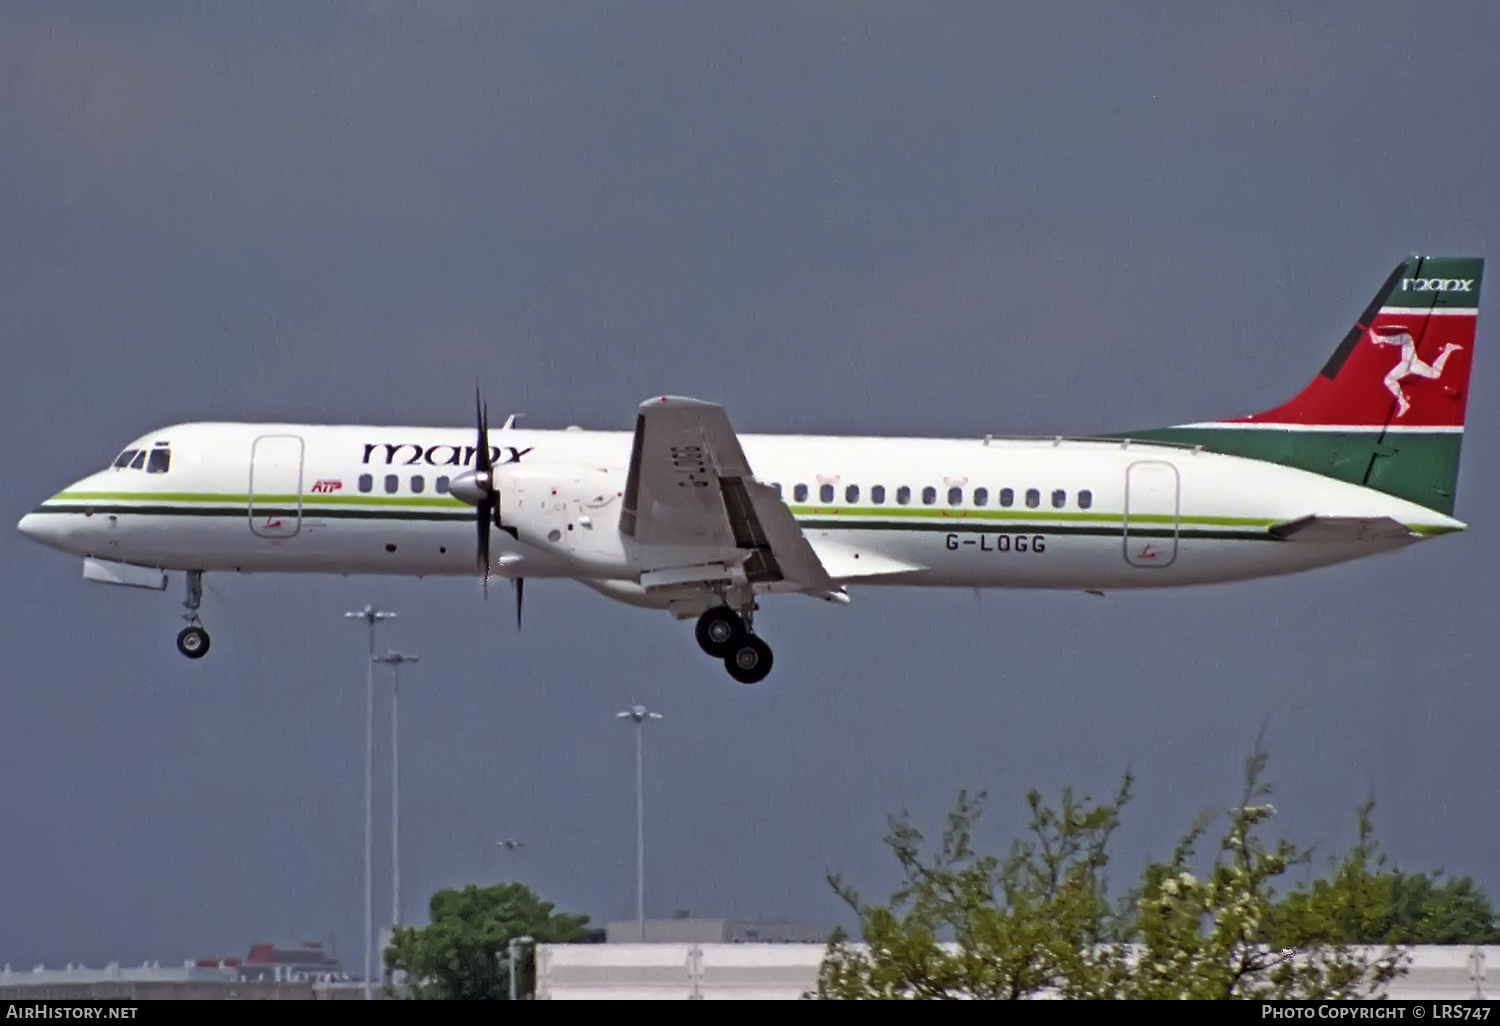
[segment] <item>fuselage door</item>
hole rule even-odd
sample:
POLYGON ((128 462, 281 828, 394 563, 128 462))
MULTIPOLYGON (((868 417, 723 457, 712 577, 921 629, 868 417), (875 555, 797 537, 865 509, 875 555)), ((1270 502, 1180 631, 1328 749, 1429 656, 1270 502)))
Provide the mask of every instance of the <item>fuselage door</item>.
POLYGON ((249 524, 252 532, 261 537, 275 539, 292 537, 299 532, 302 508, 302 484, 304 449, 303 438, 295 435, 262 435, 255 440, 252 447, 249 481, 249 524))
POLYGON ((1163 568, 1173 564, 1177 554, 1180 508, 1180 483, 1178 470, 1172 463, 1161 461, 1139 461, 1131 464, 1127 469, 1124 521, 1124 557, 1130 565, 1143 568, 1163 568))

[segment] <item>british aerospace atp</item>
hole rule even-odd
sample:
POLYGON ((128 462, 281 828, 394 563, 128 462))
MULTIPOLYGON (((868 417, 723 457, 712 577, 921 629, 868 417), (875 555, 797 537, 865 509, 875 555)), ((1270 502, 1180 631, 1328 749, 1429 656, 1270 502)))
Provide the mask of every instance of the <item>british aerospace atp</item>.
POLYGON ((517 621, 526 578, 568 578, 616 600, 696 622, 696 643, 742 684, 758 683, 770 672, 773 652, 754 627, 762 596, 792 594, 845 604, 859 587, 1072 589, 1097 592, 1227 582, 1298 572, 1385 552, 1465 528, 1453 515, 1483 262, 1480 258, 1412 256, 1396 267, 1308 385, 1285 404, 1252 416, 1088 437, 905 438, 738 435, 719 404, 663 395, 639 405, 633 431, 530 430, 508 421, 493 431, 478 396, 473 428, 340 426, 281 423, 181 423, 130 441, 110 465, 66 487, 20 520, 22 534, 81 559, 85 579, 164 590, 171 571, 185 572, 187 623, 176 639, 181 654, 198 660, 210 649, 199 615, 204 573, 306 573, 500 577, 515 585, 517 621))

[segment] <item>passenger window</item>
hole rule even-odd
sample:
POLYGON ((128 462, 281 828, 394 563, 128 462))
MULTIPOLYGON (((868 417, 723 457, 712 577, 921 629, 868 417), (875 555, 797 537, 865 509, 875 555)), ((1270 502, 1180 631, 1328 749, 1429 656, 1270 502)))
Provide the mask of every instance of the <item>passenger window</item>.
POLYGON ((410 480, 411 489, 414 494, 419 494, 423 492, 425 487, 425 481, 423 476, 419 475, 414 475, 410 480))
POLYGON ((923 488, 922 497, 922 502, 926 505, 932 505, 936 499, 936 489, 931 486, 923 488))
POLYGON ((848 485, 845 490, 845 502, 849 504, 858 504, 860 495, 860 488, 856 485, 848 485))
POLYGON ((999 495, 999 504, 1003 507, 1012 507, 1014 500, 1014 491, 1010 488, 1001 488, 999 495))
POLYGON ((963 490, 959 487, 949 487, 947 498, 949 505, 954 506, 961 506, 963 499, 963 490))
POLYGON ((1091 508, 1092 504, 1092 494, 1090 490, 1080 490, 1077 494, 1077 501, 1079 508, 1087 510, 1091 508))
POLYGON ((435 481, 435 491, 439 494, 448 494, 449 490, 450 479, 446 476, 439 476, 435 481))
POLYGON ((1025 501, 1028 508, 1037 508, 1040 503, 1040 494, 1038 489, 1033 488, 1027 490, 1025 494, 1025 501))
POLYGON ((399 476, 394 475, 387 475, 384 480, 384 488, 386 493, 393 494, 398 491, 399 483, 399 476))
POLYGON ((909 504, 911 497, 911 489, 907 486, 900 486, 897 491, 897 503, 904 505, 909 504))
POLYGON ((358 479, 358 490, 363 493, 367 493, 371 491, 373 487, 373 479, 371 474, 361 474, 358 479))
POLYGON ((794 501, 801 503, 807 500, 808 494, 808 485, 800 483, 793 488, 794 501))
POLYGON ((150 453, 146 468, 147 473, 163 474, 168 472, 170 465, 170 450, 165 448, 154 448, 150 453))
POLYGON ((824 484, 820 486, 820 501, 826 503, 834 501, 834 486, 830 484, 824 484))
POLYGON ((875 504, 884 504, 886 496, 886 491, 883 485, 872 486, 870 494, 871 502, 875 504))
POLYGON ((973 501, 975 506, 983 507, 987 505, 989 496, 986 488, 981 487, 975 489, 973 495, 973 501))
POLYGON ((142 469, 147 455, 147 450, 138 450, 130 465, 130 469, 142 469))
POLYGON ((1067 494, 1065 490, 1061 489, 1057 489, 1052 492, 1051 501, 1054 508, 1063 508, 1066 504, 1066 498, 1067 494))
POLYGON ((127 449, 119 455, 112 465, 116 468, 127 468, 136 455, 137 450, 131 449, 127 449))

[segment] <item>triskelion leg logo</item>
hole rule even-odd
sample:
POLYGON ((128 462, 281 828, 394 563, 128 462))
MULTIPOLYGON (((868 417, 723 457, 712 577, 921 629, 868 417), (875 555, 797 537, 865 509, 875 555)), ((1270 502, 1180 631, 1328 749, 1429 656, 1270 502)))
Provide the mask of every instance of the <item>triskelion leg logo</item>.
POLYGON ((1372 342, 1379 345, 1400 346, 1400 356, 1397 363, 1384 379, 1385 386, 1398 401, 1397 417, 1403 416, 1410 408, 1410 403, 1399 383, 1404 379, 1413 376, 1434 380, 1440 377, 1448 358, 1453 351, 1459 350, 1463 347, 1452 343, 1445 345, 1433 363, 1429 365, 1417 357, 1415 341, 1406 327, 1393 325, 1370 329, 1369 336, 1372 342))

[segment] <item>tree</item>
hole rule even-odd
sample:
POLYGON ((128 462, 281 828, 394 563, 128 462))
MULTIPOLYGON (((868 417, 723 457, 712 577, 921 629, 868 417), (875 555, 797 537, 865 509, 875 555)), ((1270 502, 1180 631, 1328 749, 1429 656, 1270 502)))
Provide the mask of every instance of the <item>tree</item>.
POLYGON ((1356 842, 1349 855, 1335 864, 1329 877, 1295 889, 1280 905, 1273 920, 1273 932, 1291 917, 1313 918, 1350 944, 1487 944, 1500 942, 1500 926, 1490 900, 1470 877, 1464 876, 1440 882, 1443 872, 1409 873, 1388 866, 1374 838, 1372 815, 1376 803, 1370 798, 1358 808, 1356 842))
POLYGON ((835 874, 828 881, 858 915, 868 952, 852 948, 841 934, 833 938, 819 977, 819 996, 827 998, 948 998, 952 997, 1019 998, 1050 988, 1071 992, 1074 985, 1109 973, 1095 951, 1109 940, 1113 926, 1104 877, 1108 842, 1131 795, 1132 777, 1127 773, 1112 800, 1099 804, 1064 791, 1059 809, 1050 808, 1035 790, 1027 795, 1030 816, 1026 837, 1015 841, 1006 859, 977 855, 972 846, 973 828, 986 795, 961 793, 933 858, 922 855, 923 834, 911 825, 907 812, 893 819, 886 841, 902 867, 904 881, 887 906, 867 905, 835 874), (956 949, 939 942, 944 934, 955 937, 956 949))
MULTIPOLYGON (((444 1000, 507 999, 511 983, 504 961, 510 939, 527 935, 540 943, 565 943, 583 940, 588 916, 554 913, 554 903, 546 902, 527 886, 512 883, 483 887, 469 885, 460 890, 446 889, 436 892, 430 900, 430 926, 397 929, 384 957, 388 968, 406 972, 412 995, 419 999, 444 1000)), ((530 993, 534 982, 529 951, 518 972, 517 993, 530 993)))
POLYGON ((863 950, 836 934, 820 969, 818 996, 826 998, 1025 997, 1047 994, 1083 998, 1345 998, 1375 995, 1406 966, 1400 952, 1361 949, 1348 922, 1361 922, 1390 908, 1389 886, 1360 873, 1374 849, 1367 843, 1335 865, 1332 883, 1303 892, 1317 897, 1279 902, 1274 887, 1293 865, 1305 863, 1308 855, 1284 840, 1266 846, 1260 836, 1275 813, 1262 777, 1267 759, 1257 752, 1245 763, 1245 791, 1228 813, 1224 833, 1206 866, 1196 852, 1211 821, 1200 815, 1166 861, 1152 864, 1117 905, 1110 905, 1103 871, 1109 860, 1108 845, 1133 786, 1128 772, 1112 799, 1100 804, 1065 791, 1056 810, 1031 792, 1027 830, 1003 860, 975 853, 971 839, 980 804, 962 793, 933 856, 922 855, 923 838, 904 814, 893 819, 887 841, 903 871, 903 883, 886 905, 868 905, 834 874, 828 880, 858 914, 863 950))
MULTIPOLYGON (((1115 996, 1155 998, 1346 999, 1376 996, 1405 966, 1404 957, 1392 948, 1377 954, 1353 946, 1334 916, 1278 906, 1273 885, 1294 865, 1305 862, 1308 855, 1284 839, 1267 848, 1258 833, 1274 815, 1269 786, 1261 781, 1267 756, 1256 752, 1245 763, 1245 789, 1238 804, 1228 811, 1228 823, 1215 857, 1200 878, 1191 871, 1195 848, 1208 824, 1201 817, 1178 845, 1169 863, 1148 866, 1141 888, 1130 898, 1135 915, 1127 936, 1133 943, 1130 971, 1115 996)), ((1365 887, 1342 886, 1327 888, 1356 918, 1378 903, 1365 887)), ((1354 880, 1363 855, 1356 851, 1334 873, 1354 880)))

